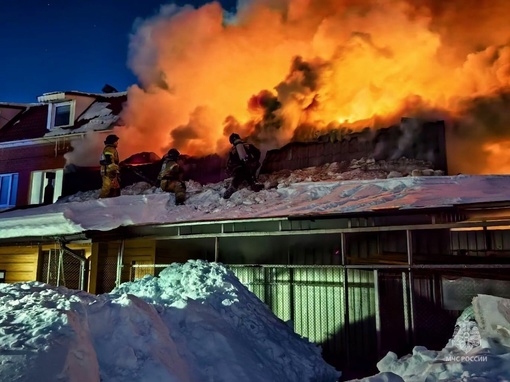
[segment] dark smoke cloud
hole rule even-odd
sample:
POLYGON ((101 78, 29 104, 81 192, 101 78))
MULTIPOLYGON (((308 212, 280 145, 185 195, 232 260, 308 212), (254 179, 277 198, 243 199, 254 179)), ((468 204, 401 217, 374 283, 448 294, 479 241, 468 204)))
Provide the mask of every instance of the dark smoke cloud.
MULTIPOLYGON (((450 142, 448 149, 450 166, 453 172, 472 173, 481 173, 489 164, 490 158, 487 145, 501 143, 505 148, 510 140, 510 89, 504 91, 500 91, 491 96, 481 96, 470 99, 465 99, 461 104, 461 110, 453 121, 452 125, 448 132, 447 141, 450 142)), ((502 165, 508 156, 502 154, 499 159, 502 165)))

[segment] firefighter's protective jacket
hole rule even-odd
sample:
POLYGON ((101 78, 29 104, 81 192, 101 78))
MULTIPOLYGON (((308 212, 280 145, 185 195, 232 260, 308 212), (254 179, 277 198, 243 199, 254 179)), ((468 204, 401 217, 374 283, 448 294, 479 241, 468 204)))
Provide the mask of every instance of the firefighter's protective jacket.
POLYGON ((109 177, 113 179, 114 178, 119 175, 119 157, 117 149, 112 145, 106 145, 103 150, 100 161, 101 169, 101 175, 109 177))
POLYGON ((181 181, 182 179, 183 171, 177 162, 173 160, 165 159, 162 165, 162 167, 158 175, 158 180, 172 180, 181 181))

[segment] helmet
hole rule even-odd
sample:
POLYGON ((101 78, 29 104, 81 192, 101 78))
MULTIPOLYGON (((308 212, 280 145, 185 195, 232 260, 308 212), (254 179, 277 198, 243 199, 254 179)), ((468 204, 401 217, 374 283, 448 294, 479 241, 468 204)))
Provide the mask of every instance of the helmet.
POLYGON ((112 144, 118 141, 119 139, 119 137, 115 135, 112 134, 107 136, 104 142, 106 144, 112 144))
POLYGON ((167 156, 170 160, 177 160, 181 154, 180 153, 177 149, 173 148, 168 151, 167 156))
POLYGON ((240 140, 240 136, 236 133, 232 133, 229 138, 230 143, 233 144, 236 140, 240 140))

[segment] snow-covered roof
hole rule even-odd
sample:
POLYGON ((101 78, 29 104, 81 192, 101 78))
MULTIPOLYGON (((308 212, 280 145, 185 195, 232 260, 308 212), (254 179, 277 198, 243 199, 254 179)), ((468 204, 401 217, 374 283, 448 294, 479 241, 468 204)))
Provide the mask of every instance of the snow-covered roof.
POLYGON ((97 199, 98 191, 75 195, 52 205, 28 209, 8 211, 0 214, 0 239, 36 236, 53 236, 77 234, 92 230, 107 231, 121 227, 145 225, 180 224, 191 222, 221 221, 239 219, 262 219, 277 218, 341 216, 347 214, 363 214, 389 210, 394 211, 444 208, 469 204, 504 202, 510 204, 510 176, 470 176, 460 175, 456 176, 430 176, 369 180, 305 182, 290 184, 280 183, 277 188, 265 189, 257 193, 244 189, 238 190, 228 201, 221 198, 226 186, 222 183, 202 186, 193 181, 187 182, 188 197, 185 206, 174 206, 174 194, 166 193, 143 182, 122 190, 122 196, 115 198, 97 199))
POLYGON ((125 96, 127 95, 127 91, 116 92, 108 93, 100 93, 86 92, 74 90, 70 90, 72 91, 57 91, 44 93, 41 97, 50 96, 57 96, 61 94, 68 94, 85 96, 96 97, 106 97, 104 98, 115 97, 125 96))
POLYGON ((67 91, 64 93, 69 94, 88 96, 96 97, 109 98, 113 98, 118 97, 127 96, 127 91, 121 91, 109 93, 96 93, 88 92, 78 91, 72 90, 74 91, 67 91))
MULTIPOLYGON (((57 127, 53 128, 45 134, 45 137, 50 137, 73 134, 85 133, 91 131, 102 131, 110 129, 117 124, 120 118, 119 115, 122 109, 122 105, 127 97, 127 92, 117 92, 115 93, 96 94, 86 93, 80 93, 83 95, 88 95, 93 96, 97 99, 76 119, 74 126, 62 128, 57 127)), ((76 94, 79 92, 66 92, 66 94, 76 94)))
POLYGON ((35 103, 22 103, 4 102, 0 102, 0 107, 8 107, 21 108, 25 108, 31 106, 38 105, 35 103))

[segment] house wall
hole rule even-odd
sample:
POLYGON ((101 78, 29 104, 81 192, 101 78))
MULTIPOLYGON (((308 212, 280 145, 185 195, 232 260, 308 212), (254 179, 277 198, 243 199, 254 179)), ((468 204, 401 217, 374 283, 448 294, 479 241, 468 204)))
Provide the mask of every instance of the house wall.
MULTIPOLYGON (((36 281, 45 281, 40 272, 42 264, 41 253, 45 251, 55 250, 59 248, 58 245, 50 245, 6 246, 0 247, 0 270, 6 270, 6 282, 10 283, 36 281)), ((91 244, 68 244, 67 246, 70 250, 83 251, 87 259, 91 257, 92 253, 92 248, 91 244)))
POLYGON ((37 280, 38 261, 39 255, 39 246, 16 246, 14 247, 0 247, 0 269, 6 271, 6 282, 8 283, 25 282, 37 280))
POLYGON ((55 169, 60 169, 64 167, 65 163, 64 154, 71 150, 70 141, 64 137, 55 141, 48 141, 48 144, 37 145, 21 146, 10 148, 4 148, 0 149, 0 174, 15 173, 19 174, 18 184, 17 201, 17 206, 29 205, 29 200, 31 176, 32 171, 55 169))

